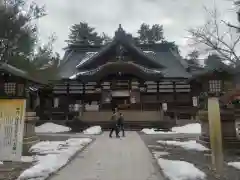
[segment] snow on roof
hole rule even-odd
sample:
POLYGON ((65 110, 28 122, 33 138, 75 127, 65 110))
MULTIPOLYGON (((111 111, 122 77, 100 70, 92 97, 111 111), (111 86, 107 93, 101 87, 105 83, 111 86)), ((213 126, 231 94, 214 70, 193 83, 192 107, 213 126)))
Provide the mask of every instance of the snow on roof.
POLYGON ((155 54, 153 55, 157 54, 153 51, 142 51, 146 54, 155 54))
POLYGON ((90 59, 96 54, 99 52, 86 52, 86 54, 82 60, 81 61, 76 67, 77 68, 86 62, 90 59))
POLYGON ((154 74, 158 73, 156 74, 161 74, 161 71, 160 70, 152 69, 147 68, 141 65, 135 63, 129 62, 130 63, 137 67, 143 71, 149 73, 153 73, 154 74))
MULTIPOLYGON (((75 74, 69 77, 69 79, 76 79, 77 77, 77 76, 81 75, 85 75, 89 76, 94 74, 106 66, 108 64, 105 64, 98 67, 98 68, 87 71, 82 71, 75 74)), ((154 74, 161 74, 162 72, 160 70, 156 69, 149 69, 145 67, 135 63, 131 62, 127 62, 128 64, 132 64, 134 66, 147 73, 154 74)), ((111 62, 110 64, 112 64, 111 62)))
POLYGON ((92 75, 98 71, 103 67, 101 66, 97 68, 92 70, 86 71, 82 71, 75 74, 69 77, 69 79, 75 79, 78 77, 76 76, 83 75, 92 75))

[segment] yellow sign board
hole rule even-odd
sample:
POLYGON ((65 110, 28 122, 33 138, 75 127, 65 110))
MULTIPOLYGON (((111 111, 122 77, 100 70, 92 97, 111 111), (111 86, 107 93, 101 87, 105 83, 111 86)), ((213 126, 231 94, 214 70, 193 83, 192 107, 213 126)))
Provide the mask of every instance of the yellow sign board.
POLYGON ((208 99, 208 112, 209 126, 210 140, 212 155, 212 163, 215 169, 220 176, 223 169, 223 156, 222 137, 221 119, 220 114, 219 102, 218 98, 214 97, 212 97, 208 99))
POLYGON ((21 161, 22 149, 23 140, 24 128, 25 111, 26 107, 26 100, 24 99, 0 99, 0 160, 5 161, 21 161))

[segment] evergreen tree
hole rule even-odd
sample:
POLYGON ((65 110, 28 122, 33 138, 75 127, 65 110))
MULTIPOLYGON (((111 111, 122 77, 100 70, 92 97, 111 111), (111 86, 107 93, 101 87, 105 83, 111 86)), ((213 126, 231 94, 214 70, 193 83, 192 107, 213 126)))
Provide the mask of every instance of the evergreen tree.
POLYGON ((142 25, 141 23, 140 29, 138 31, 139 36, 138 37, 139 41, 143 43, 156 43, 160 41, 163 41, 164 40, 163 33, 163 26, 161 25, 155 24, 151 26, 153 27, 150 27, 150 25, 143 23, 142 25))
POLYGON ((199 59, 198 59, 200 54, 199 51, 195 50, 194 50, 190 52, 187 56, 188 63, 193 65, 200 66, 199 59))
MULTIPOLYGON (((27 9, 23 0, 6 0, 5 5, 0 7, 0 60, 14 66, 18 68, 26 71, 33 76, 37 75, 40 71, 41 67, 57 58, 59 61, 59 57, 53 53, 52 48, 53 39, 51 39, 47 45, 39 48, 37 53, 34 53, 37 47, 38 40, 37 31, 37 26, 32 23, 32 20, 36 20, 45 15, 44 7, 40 7, 34 3, 27 9)), ((50 65, 46 69, 55 66, 50 65)))
POLYGON ((80 22, 79 24, 75 24, 71 27, 69 36, 69 40, 66 41, 70 44, 75 44, 92 45, 100 45, 111 40, 111 38, 104 33, 103 32, 102 36, 97 33, 94 28, 88 25, 88 23, 84 22, 80 22))

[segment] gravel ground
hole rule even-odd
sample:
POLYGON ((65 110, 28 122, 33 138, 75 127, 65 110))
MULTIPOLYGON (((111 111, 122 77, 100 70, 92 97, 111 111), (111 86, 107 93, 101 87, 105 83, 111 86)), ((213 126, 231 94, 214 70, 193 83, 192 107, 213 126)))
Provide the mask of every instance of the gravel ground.
POLYGON ((0 180, 16 180, 21 173, 23 171, 31 166, 31 163, 15 162, 4 162, 4 165, 0 165, 0 180))
MULTIPOLYGON (((151 152, 156 151, 165 151, 169 153, 171 153, 167 156, 162 157, 171 160, 181 160, 186 161, 193 164, 207 175, 207 180, 239 180, 240 178, 240 170, 238 170, 226 164, 224 166, 224 170, 223 177, 219 178, 214 172, 211 167, 211 157, 210 152, 201 152, 186 150, 180 147, 172 146, 167 146, 160 144, 155 141, 160 140, 176 140, 181 141, 194 140, 198 138, 197 135, 182 135, 184 134, 178 135, 147 135, 140 132, 141 133, 139 133, 142 139, 148 147, 151 152)), ((236 154, 231 153, 225 153, 225 162, 238 161, 240 161, 240 156, 236 154)))

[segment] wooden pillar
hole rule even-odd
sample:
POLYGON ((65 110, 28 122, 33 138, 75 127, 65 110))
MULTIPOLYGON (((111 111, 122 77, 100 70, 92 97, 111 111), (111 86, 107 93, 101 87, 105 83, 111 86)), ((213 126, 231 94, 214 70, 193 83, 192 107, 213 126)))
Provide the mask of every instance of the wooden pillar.
POLYGON ((86 83, 84 81, 83 86, 83 93, 82 102, 83 110, 83 114, 85 111, 85 96, 86 92, 85 85, 86 83))
POLYGON ((174 101, 178 100, 177 99, 177 95, 176 88, 176 82, 175 81, 171 82, 173 83, 173 89, 174 93, 173 91, 174 101))
POLYGON ((160 81, 157 81, 157 98, 158 106, 158 110, 161 110, 160 106, 161 108, 159 101, 160 103, 160 96, 159 89, 159 85, 160 81))
POLYGON ((70 86, 69 84, 70 84, 68 79, 67 84, 67 101, 66 99, 67 103, 66 101, 67 105, 66 103, 66 108, 65 115, 67 121, 69 118, 69 99, 70 95, 69 97, 70 86))
MULTIPOLYGON (((176 106, 176 104, 175 104, 177 100, 177 96, 176 87, 176 82, 174 81, 172 82, 173 86, 173 90, 174 104, 174 109, 176 106)), ((174 118, 177 122, 178 117, 176 113, 174 111, 174 118)))

